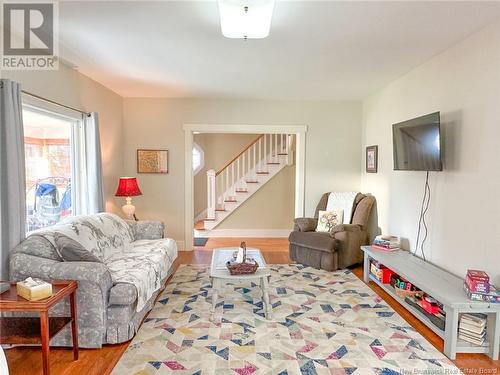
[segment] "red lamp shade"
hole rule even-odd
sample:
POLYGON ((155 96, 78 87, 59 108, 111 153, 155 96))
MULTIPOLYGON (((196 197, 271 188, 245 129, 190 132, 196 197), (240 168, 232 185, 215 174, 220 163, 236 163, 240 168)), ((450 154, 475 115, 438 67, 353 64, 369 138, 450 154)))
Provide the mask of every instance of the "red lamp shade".
POLYGON ((142 195, 142 193, 138 186, 136 178, 130 177, 123 177, 121 178, 120 178, 118 187, 115 196, 122 196, 129 197, 142 195))

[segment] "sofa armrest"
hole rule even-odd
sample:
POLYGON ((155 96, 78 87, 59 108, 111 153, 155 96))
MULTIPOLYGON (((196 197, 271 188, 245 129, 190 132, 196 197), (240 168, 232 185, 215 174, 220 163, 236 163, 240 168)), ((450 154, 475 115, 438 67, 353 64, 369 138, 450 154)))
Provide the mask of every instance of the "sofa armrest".
POLYGON ((164 238, 165 234, 165 226, 163 222, 159 221, 151 221, 147 220, 139 221, 127 220, 127 222, 133 231, 135 240, 151 240, 164 238))
POLYGON ((56 280, 74 280, 79 282, 79 289, 80 293, 84 290, 80 287, 80 282, 86 283, 94 289, 99 290, 99 294, 107 300, 107 295, 113 284, 110 273, 106 265, 96 262, 62 262, 35 256, 23 253, 16 253, 11 256, 10 262, 11 278, 16 281, 24 279, 28 277, 34 277, 49 281, 56 280))
MULTIPOLYGON (((75 280, 78 284, 78 288, 76 292, 77 298, 77 304, 79 327, 93 327, 104 335, 106 324, 107 308, 109 292, 113 284, 110 273, 106 265, 96 262, 62 262, 22 253, 16 253, 11 255, 10 265, 11 278, 16 281, 24 279, 28 277, 36 277, 47 281, 62 280, 75 280)), ((55 309, 54 313, 58 314, 61 310, 55 309)), ((66 300, 63 305, 68 305, 66 300)))
POLYGON ((351 224, 341 224, 334 226, 330 231, 330 235, 333 237, 336 233, 343 232, 357 232, 361 231, 361 227, 359 225, 351 224))
POLYGON ((294 219, 294 230, 296 231, 307 232, 316 230, 318 219, 314 218, 298 218, 294 219))

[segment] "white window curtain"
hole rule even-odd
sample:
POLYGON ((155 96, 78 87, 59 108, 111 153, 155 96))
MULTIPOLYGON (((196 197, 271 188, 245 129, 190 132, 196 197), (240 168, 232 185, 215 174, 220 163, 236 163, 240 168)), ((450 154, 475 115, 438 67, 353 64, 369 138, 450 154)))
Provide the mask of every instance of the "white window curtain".
POLYGON ((21 86, 17 83, 1 78, 0 83, 0 213, 0 245, 1 257, 0 280, 9 280, 9 259, 10 251, 25 238, 26 207, 25 196, 25 167, 24 144, 24 133, 22 115, 21 86))
POLYGON ((82 199, 85 201, 82 208, 83 214, 93 214, 105 211, 105 206, 102 173, 102 165, 100 139, 98 114, 94 112, 85 116, 83 129, 84 133, 84 143, 86 179, 85 189, 82 189, 83 194, 82 199))

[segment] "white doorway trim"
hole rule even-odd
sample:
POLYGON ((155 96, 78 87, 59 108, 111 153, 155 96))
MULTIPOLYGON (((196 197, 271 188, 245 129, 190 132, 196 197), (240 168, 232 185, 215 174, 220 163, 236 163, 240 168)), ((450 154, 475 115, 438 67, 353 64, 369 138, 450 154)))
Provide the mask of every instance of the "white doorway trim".
POLYGON ((193 180, 192 165, 193 132, 208 133, 229 133, 252 134, 294 134, 296 137, 296 167, 295 190, 295 217, 301 217, 304 215, 305 199, 305 153, 307 125, 301 125, 231 125, 202 124, 184 124, 183 129, 185 133, 185 237, 185 250, 192 250, 193 245, 194 211, 193 180))

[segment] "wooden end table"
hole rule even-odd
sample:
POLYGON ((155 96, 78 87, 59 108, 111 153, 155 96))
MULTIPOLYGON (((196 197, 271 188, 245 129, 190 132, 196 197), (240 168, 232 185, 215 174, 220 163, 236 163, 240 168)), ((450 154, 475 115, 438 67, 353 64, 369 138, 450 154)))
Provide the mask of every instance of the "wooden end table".
POLYGON ((39 313, 39 318, 33 317, 0 317, 0 344, 41 344, 42 349, 43 369, 43 374, 46 375, 50 374, 49 367, 49 340, 67 325, 71 321, 71 325, 73 348, 73 356, 74 360, 78 360, 78 341, 77 320, 76 297, 77 281, 53 281, 52 286, 53 296, 37 301, 29 301, 17 295, 16 288, 16 283, 10 283, 11 288, 0 295, 0 312, 35 312, 39 313), (49 310, 63 299, 69 296, 70 302, 71 317, 48 317, 49 310))
POLYGON ((260 283, 265 310, 266 319, 272 319, 272 307, 270 302, 268 290, 269 286, 270 270, 267 266, 265 261, 259 249, 247 248, 247 256, 254 259, 260 265, 256 272, 257 273, 244 275, 231 275, 227 269, 226 262, 232 259, 234 252, 238 250, 238 247, 222 248, 214 249, 209 274, 211 280, 213 292, 212 298, 211 321, 215 321, 215 313, 217 300, 221 290, 226 283, 234 283, 247 281, 260 283))

